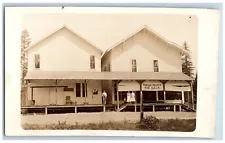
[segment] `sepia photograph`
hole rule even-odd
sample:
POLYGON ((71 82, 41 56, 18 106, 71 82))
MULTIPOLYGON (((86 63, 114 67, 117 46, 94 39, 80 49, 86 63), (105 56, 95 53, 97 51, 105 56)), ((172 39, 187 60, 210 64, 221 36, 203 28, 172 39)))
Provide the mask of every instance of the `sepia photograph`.
MULTIPOLYGON (((198 66, 197 62, 198 40, 198 19, 196 15, 162 14, 116 14, 92 13, 86 14, 78 13, 74 14, 62 13, 47 13, 45 14, 26 14, 23 18, 22 22, 21 41, 21 125, 24 130, 114 130, 159 131, 192 132, 196 129, 197 91, 197 84, 198 66)), ((63 11, 68 7, 58 7, 63 11)))

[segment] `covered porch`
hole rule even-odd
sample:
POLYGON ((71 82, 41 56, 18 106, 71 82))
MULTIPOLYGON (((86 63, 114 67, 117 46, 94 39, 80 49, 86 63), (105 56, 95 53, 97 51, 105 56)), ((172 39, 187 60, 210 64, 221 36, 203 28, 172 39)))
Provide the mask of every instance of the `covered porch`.
MULTIPOLYGON (((191 96, 187 103, 189 103, 188 107, 194 109, 192 82, 193 79, 187 76, 182 73, 174 73, 134 72, 95 72, 61 71, 56 72, 46 71, 29 71, 25 79, 27 80, 28 86, 28 91, 32 98, 29 100, 33 102, 34 98, 33 99, 34 90, 43 88, 51 90, 53 95, 55 94, 55 98, 56 102, 53 104, 48 103, 43 105, 36 105, 35 103, 29 104, 21 109, 35 108, 39 108, 44 109, 46 114, 50 108, 71 108, 76 113, 78 108, 84 107, 91 108, 99 108, 99 111, 103 112, 108 110, 111 111, 121 111, 129 106, 135 107, 133 111, 140 110, 141 105, 148 106, 152 106, 152 111, 156 111, 155 107, 162 106, 162 105, 174 107, 173 111, 177 111, 179 107, 179 109, 185 104, 184 91, 179 91, 181 95, 181 99, 177 100, 166 100, 167 88, 166 83, 172 81, 181 82, 179 81, 184 81, 189 84, 190 88, 188 99, 191 96), (62 89, 66 89, 70 90, 75 87, 68 86, 68 84, 61 84, 66 81, 70 81, 74 84, 81 83, 81 93, 84 101, 78 103, 77 101, 80 97, 75 98, 75 100, 71 101, 72 97, 76 96, 76 91, 71 92, 70 97, 64 95, 64 100, 60 105, 57 101, 57 97, 62 89), (131 105, 125 103, 121 100, 121 96, 124 91, 135 91, 137 99, 135 103, 131 105), (135 86, 135 89, 128 88, 127 90, 119 87, 119 84, 124 82, 129 81, 136 82, 138 86, 135 86), (108 100, 107 105, 102 105, 102 99, 101 95, 103 90, 107 92, 108 96, 108 100), (51 84, 31 85, 35 81, 45 81, 51 82, 51 84), (160 86, 156 87, 148 86, 150 80, 152 82, 160 82, 160 86), (153 92, 155 95, 155 99, 153 103, 151 99, 146 98, 148 93, 152 94, 153 92), (92 82, 94 82, 92 86, 88 85, 92 82), (93 97, 98 99, 94 102, 93 97), (108 81, 109 85, 103 83, 108 81), (94 96, 95 92, 97 92, 97 96, 94 96), (104 86, 109 87, 105 90, 104 86), (160 98, 163 97, 163 99, 160 98)), ((48 96, 44 99, 47 100, 48 96)), ((156 86, 158 84, 153 84, 156 86)))

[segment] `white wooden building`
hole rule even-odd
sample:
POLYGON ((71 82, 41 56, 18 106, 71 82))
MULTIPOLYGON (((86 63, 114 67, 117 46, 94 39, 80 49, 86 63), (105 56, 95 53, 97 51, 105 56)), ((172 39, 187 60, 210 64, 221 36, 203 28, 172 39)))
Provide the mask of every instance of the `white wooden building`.
POLYGON ((162 101, 165 103, 185 103, 185 97, 191 95, 193 79, 187 76, 182 73, 181 54, 189 54, 182 47, 162 37, 148 27, 144 26, 131 35, 123 39, 110 49, 103 51, 81 36, 67 27, 63 26, 26 49, 28 58, 28 72, 26 78, 28 85, 28 101, 35 101, 34 105, 79 105, 88 104, 93 105, 102 104, 102 91, 105 90, 108 95, 107 104, 114 104, 118 106, 128 91, 132 91, 136 92, 136 100, 140 103, 140 93, 143 92, 143 102, 153 102, 162 101))

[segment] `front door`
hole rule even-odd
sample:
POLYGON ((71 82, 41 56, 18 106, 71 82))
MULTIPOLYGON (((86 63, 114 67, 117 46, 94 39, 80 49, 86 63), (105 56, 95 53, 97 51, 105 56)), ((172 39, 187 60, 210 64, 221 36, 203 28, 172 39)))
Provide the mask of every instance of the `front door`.
MULTIPOLYGON (((101 92, 96 88, 94 90, 93 88, 91 95, 90 94, 91 98, 91 104, 102 104, 103 103, 102 100, 101 92)), ((107 98, 109 98, 108 96, 107 98)))

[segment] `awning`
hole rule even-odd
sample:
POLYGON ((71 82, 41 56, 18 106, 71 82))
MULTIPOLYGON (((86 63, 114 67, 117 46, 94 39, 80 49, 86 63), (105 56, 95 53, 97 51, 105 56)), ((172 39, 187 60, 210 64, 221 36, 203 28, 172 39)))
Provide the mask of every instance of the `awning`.
POLYGON ((75 71, 28 71, 28 72, 25 78, 26 80, 37 79, 60 79, 87 80, 184 80, 189 81, 193 80, 192 78, 180 72, 155 72, 101 72, 75 71))

